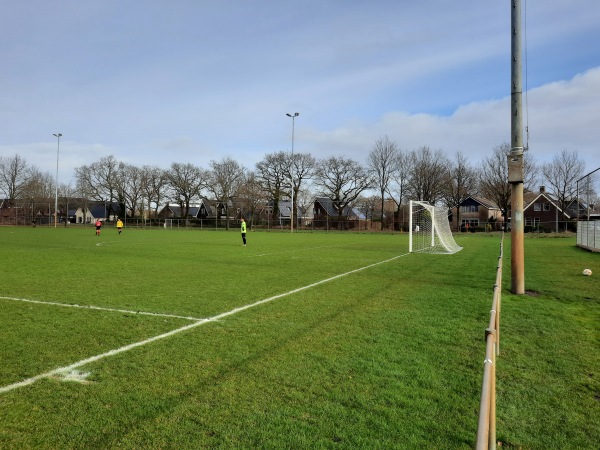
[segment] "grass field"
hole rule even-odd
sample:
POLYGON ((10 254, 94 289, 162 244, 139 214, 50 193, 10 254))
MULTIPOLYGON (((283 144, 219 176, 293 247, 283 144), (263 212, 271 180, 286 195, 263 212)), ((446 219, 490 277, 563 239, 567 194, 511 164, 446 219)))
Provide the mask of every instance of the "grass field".
MULTIPOLYGON (((109 227, 97 238, 92 228, 0 228, 0 449, 134 449, 147 448, 326 449, 456 449, 474 447, 485 352, 484 331, 488 323, 500 243, 499 235, 457 237, 464 249, 455 255, 407 255, 408 236, 396 234, 250 232, 247 247, 242 247, 239 232, 209 231, 125 230, 121 236, 109 227)), ((577 249, 573 238, 526 238, 526 288, 535 295, 510 296, 510 240, 506 238, 500 354, 498 358, 498 438, 505 448, 558 449, 593 449, 600 441, 600 256, 577 249), (586 266, 594 271, 592 278, 580 275, 586 266)))

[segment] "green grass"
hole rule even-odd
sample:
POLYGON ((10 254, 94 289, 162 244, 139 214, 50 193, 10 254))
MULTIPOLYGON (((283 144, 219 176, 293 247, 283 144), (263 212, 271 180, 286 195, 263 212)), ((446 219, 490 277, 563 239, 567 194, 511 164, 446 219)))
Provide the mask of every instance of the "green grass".
MULTIPOLYGON (((488 323, 500 241, 499 236, 461 236, 457 240, 465 249, 454 255, 404 255, 408 236, 395 234, 250 232, 244 249, 238 232, 127 230, 120 236, 111 228, 96 237, 93 229, 11 228, 0 228, 0 296, 82 306, 77 308, 0 299, 0 388, 194 323, 182 317, 208 318, 374 264, 365 270, 357 271, 85 365, 77 369, 90 374, 84 384, 51 377, 0 394, 0 448, 15 449, 174 448, 357 449, 474 448, 485 348, 484 331, 488 323), (167 315, 141 315, 137 311, 167 315)), ((600 255, 577 250, 572 239, 526 239, 526 287, 537 295, 510 296, 510 240, 505 241, 505 265, 501 331, 501 353, 498 358, 498 438, 506 448, 595 448, 600 439, 600 282, 600 255), (595 271, 591 278, 580 275, 585 266, 595 271)))

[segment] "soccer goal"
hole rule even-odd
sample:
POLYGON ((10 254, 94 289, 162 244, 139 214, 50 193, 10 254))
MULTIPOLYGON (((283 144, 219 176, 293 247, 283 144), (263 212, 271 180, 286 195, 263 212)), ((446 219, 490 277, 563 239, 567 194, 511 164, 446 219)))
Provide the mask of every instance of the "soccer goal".
POLYGON ((426 202, 416 201, 410 201, 410 212, 409 225, 410 229, 409 240, 409 252, 417 252, 439 254, 452 254, 459 251, 463 248, 458 246, 455 241, 451 232, 446 208, 433 206, 426 202))

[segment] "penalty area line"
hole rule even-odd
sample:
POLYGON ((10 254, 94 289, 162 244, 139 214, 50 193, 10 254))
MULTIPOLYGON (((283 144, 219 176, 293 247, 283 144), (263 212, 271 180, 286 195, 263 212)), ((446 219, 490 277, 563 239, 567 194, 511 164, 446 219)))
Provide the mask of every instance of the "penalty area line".
POLYGON ((125 314, 144 315, 160 317, 174 318, 195 321, 199 321, 204 319, 193 317, 150 312, 127 310, 118 309, 102 307, 91 305, 68 304, 66 303, 52 302, 4 296, 0 296, 0 299, 45 305, 92 310, 123 313, 125 314))
POLYGON ((217 321, 221 319, 255 307, 332 281, 362 271, 387 263, 408 255, 409 253, 400 255, 327 278, 305 286, 280 294, 254 302, 208 318, 199 320, 193 323, 150 338, 115 349, 84 359, 67 366, 58 368, 15 383, 0 387, 0 394, 11 391, 18 388, 28 386, 42 379, 57 376, 63 376, 84 365, 98 361, 107 357, 113 356, 172 336, 208 323, 217 321))

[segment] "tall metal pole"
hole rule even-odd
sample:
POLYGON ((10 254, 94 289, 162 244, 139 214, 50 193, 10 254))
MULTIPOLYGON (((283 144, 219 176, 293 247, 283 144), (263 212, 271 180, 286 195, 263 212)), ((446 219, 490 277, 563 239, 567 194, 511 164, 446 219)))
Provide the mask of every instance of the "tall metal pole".
POLYGON ((294 177, 293 179, 294 171, 294 140, 295 122, 295 118, 300 114, 297 112, 293 114, 286 113, 287 116, 292 118, 292 136, 291 159, 291 164, 290 168, 291 180, 291 202, 292 204, 290 216, 291 220, 291 226, 290 230, 293 234, 294 226, 294 214, 295 210, 294 205, 294 177))
POLYGON ((57 154, 56 167, 55 190, 55 203, 54 220, 55 228, 57 228, 57 219, 58 197, 58 176, 59 160, 60 138, 62 136, 62 133, 52 134, 57 137, 58 144, 57 145, 57 154))
POLYGON ((516 294, 525 294, 524 277, 524 227, 523 208, 524 155, 522 115, 522 63, 521 40, 521 0, 512 0, 511 24, 512 28, 511 39, 511 149, 508 158, 508 181, 511 186, 511 293, 516 294))

